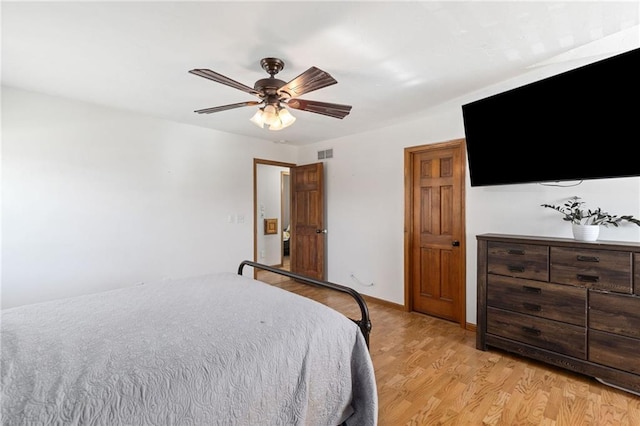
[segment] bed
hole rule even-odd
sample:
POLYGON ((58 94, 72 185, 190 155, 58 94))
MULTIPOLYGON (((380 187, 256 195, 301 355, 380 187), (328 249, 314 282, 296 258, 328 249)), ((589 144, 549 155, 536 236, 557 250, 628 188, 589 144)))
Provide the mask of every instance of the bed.
POLYGON ((290 226, 286 226, 288 227, 283 231, 282 235, 283 239, 283 255, 285 256, 289 256, 290 254, 290 226))
POLYGON ((347 287, 310 278, 245 260, 235 273, 220 273, 143 285, 3 310, 1 350, 2 424, 13 425, 316 425, 376 425, 378 404, 374 372, 368 348, 370 324, 366 303, 358 293, 347 287), (360 307, 361 319, 352 319, 318 302, 242 275, 245 265, 280 273, 303 283, 322 286, 350 294, 360 307))

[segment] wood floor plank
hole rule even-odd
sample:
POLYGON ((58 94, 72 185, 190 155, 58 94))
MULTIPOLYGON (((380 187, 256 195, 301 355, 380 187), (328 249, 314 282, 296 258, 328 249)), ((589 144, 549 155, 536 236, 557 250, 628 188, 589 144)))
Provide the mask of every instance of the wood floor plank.
MULTIPOLYGON (((370 348, 378 389, 380 426, 420 425, 573 426, 640 426, 640 396, 607 386, 594 379, 498 350, 480 351, 475 348, 475 333, 461 328, 458 324, 416 313, 405 312, 381 303, 369 302, 368 306, 373 326, 370 338, 370 348)), ((352 318, 359 318, 359 309, 349 296, 275 277, 273 284, 321 302, 352 318)))

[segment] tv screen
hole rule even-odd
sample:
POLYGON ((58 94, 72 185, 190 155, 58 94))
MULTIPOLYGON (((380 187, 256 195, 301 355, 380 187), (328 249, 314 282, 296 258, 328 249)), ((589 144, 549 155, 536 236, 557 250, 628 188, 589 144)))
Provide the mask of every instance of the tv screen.
POLYGON ((471 186, 482 186, 640 176, 640 156, 635 152, 640 145, 640 52, 639 48, 514 89, 463 105, 462 108, 471 186))

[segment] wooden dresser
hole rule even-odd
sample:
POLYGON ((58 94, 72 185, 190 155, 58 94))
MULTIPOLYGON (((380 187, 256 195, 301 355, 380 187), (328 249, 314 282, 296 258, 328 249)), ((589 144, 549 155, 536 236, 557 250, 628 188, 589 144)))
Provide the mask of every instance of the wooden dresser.
POLYGON ((640 392, 640 243, 604 241, 582 242, 571 239, 494 234, 478 235, 477 330, 476 347, 481 350, 495 347, 597 378, 604 382, 636 393, 640 392))

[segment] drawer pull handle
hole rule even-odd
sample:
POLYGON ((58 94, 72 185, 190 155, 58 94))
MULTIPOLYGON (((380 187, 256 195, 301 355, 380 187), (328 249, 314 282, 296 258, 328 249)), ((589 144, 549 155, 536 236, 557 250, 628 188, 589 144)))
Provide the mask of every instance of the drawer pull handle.
POLYGON ((528 286, 523 286, 523 290, 526 292, 532 293, 541 294, 541 288, 539 288, 528 286))
POLYGON ((542 311, 542 307, 540 305, 524 302, 523 301, 523 305, 527 310, 539 312, 542 311))
POLYGON ((525 251, 520 249, 508 249, 507 252, 508 254, 517 255, 524 255, 525 253, 525 251))
POLYGON ((511 272, 517 272, 521 273, 525 271, 525 270, 524 266, 521 266, 507 265, 508 270, 511 272))
POLYGON ((578 261, 587 262, 595 262, 595 263, 599 262, 599 258, 595 256, 589 256, 577 255, 577 259, 578 261))
POLYGON ((579 281, 588 282, 599 282, 599 277, 597 276, 593 276, 587 275, 577 274, 577 278, 579 281))
POLYGON ((524 332, 535 335, 535 336, 539 336, 541 335, 541 331, 532 327, 529 327, 523 326, 522 329, 524 332))

